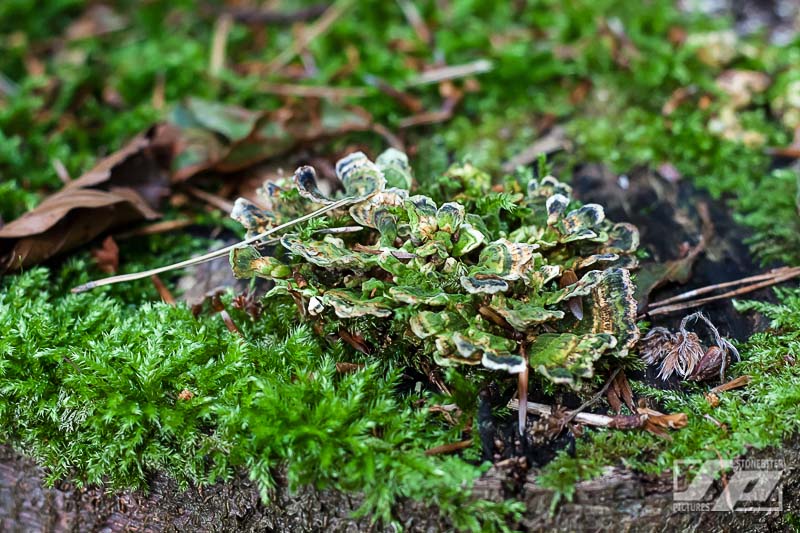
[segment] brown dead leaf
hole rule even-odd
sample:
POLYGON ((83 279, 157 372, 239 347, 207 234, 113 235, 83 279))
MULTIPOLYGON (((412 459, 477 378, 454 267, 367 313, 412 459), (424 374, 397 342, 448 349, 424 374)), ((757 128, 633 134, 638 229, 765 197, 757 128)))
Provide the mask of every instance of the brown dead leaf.
POLYGON ((706 239, 702 236, 695 246, 687 247, 684 254, 677 259, 660 263, 647 263, 641 266, 637 274, 635 297, 638 303, 639 313, 647 309, 651 292, 657 288, 669 282, 686 283, 691 276, 693 266, 700 254, 706 248, 706 239))
POLYGON ((103 4, 95 4, 90 7, 77 19, 69 25, 66 31, 66 39, 69 41, 79 40, 94 37, 123 29, 127 23, 126 19, 121 16, 108 6, 103 4))
POLYGON ((669 429, 680 429, 686 426, 688 422, 688 416, 684 413, 664 414, 654 410, 644 407, 638 407, 635 415, 620 415, 613 417, 608 426, 617 429, 641 429, 665 438, 670 438, 667 431, 669 429))
POLYGON ((352 333, 341 327, 338 332, 339 337, 356 350, 365 354, 370 354, 370 348, 365 339, 359 333, 355 332, 352 333))
POLYGON ((109 274, 117 273, 119 266, 119 249, 112 236, 108 236, 104 240, 100 248, 93 249, 91 253, 94 258, 99 269, 103 272, 109 274))
POLYGON ((663 116, 668 116, 673 113, 697 91, 694 87, 680 87, 674 91, 663 105, 661 111, 663 116))
POLYGON ((182 133, 182 144, 173 176, 173 182, 182 182, 203 171, 236 172, 257 163, 288 152, 298 146, 334 136, 373 129, 371 117, 367 112, 354 106, 344 106, 328 101, 305 99, 302 104, 266 112, 257 112, 198 99, 190 99, 176 108, 171 118, 182 133))
POLYGON ((191 400, 194 396, 194 393, 193 393, 189 390, 185 388, 179 393, 179 394, 177 398, 182 401, 187 401, 191 400))
POLYGON ((639 412, 647 415, 643 425, 644 430, 662 437, 669 438, 667 431, 669 429, 680 429, 684 427, 688 424, 688 416, 684 413, 663 414, 649 409, 640 409, 639 412))
POLYGON ((611 384, 607 392, 607 400, 614 411, 619 412, 623 404, 626 405, 631 412, 636 412, 637 407, 633 399, 633 395, 632 390, 624 372, 618 372, 611 384))
POLYGON ((122 149, 101 161, 89 172, 65 185, 63 189, 45 199, 38 207, 0 228, 0 272, 16 269, 35 264, 88 242, 112 227, 144 219, 151 220, 161 216, 156 210, 168 191, 168 171, 174 151, 176 139, 175 130, 165 125, 158 125, 137 137, 122 149))
POLYGON ((343 374, 356 372, 364 368, 365 366, 364 364, 360 364, 348 362, 336 362, 335 365, 336 371, 343 374))

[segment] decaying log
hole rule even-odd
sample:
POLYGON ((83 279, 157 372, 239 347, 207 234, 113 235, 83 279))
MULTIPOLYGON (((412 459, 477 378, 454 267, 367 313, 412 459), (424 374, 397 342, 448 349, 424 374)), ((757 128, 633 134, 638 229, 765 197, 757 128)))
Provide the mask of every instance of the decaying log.
MULTIPOLYGON (((360 504, 359 497, 328 490, 302 489, 292 494, 280 479, 271 504, 263 504, 253 483, 244 474, 227 483, 182 491, 166 476, 157 474, 150 480, 150 492, 131 491, 108 493, 99 487, 79 488, 64 482, 53 488, 43 488, 43 471, 32 462, 7 446, 0 446, 0 532, 58 532, 263 531, 318 531, 347 532, 392 530, 371 526, 368 519, 353 519, 350 515, 360 504)), ((549 513, 554 493, 536 485, 536 472, 530 471, 517 497, 526 503, 527 511, 517 528, 524 531, 566 530, 571 531, 619 530, 624 531, 777 531, 785 529, 781 513, 727 512, 686 513, 673 511, 671 474, 649 478, 622 468, 609 468, 598 478, 578 484, 573 501, 561 503, 554 514, 549 513)), ((446 531, 451 527, 438 517, 438 513, 422 504, 398 502, 397 513, 407 531, 446 531)), ((495 501, 509 496, 506 471, 494 466, 476 485, 475 494, 495 501)), ((793 469, 787 469, 783 479, 783 513, 797 513, 800 508, 800 480, 793 469)), ((800 464, 800 439, 795 439, 782 448, 751 452, 750 457, 783 460, 788 467, 800 464)))

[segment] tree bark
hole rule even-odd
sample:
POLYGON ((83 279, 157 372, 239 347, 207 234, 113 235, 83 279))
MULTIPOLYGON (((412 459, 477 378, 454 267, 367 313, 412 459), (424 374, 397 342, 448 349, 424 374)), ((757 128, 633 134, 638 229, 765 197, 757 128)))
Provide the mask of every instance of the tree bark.
MULTIPOLYGON (((290 493, 284 480, 280 480, 270 503, 263 503, 254 484, 242 474, 230 482, 180 491, 174 481, 162 474, 155 474, 150 481, 150 492, 128 491, 108 493, 101 487, 80 488, 70 483, 60 483, 51 489, 43 486, 44 471, 8 446, 0 446, 0 532, 146 532, 179 531, 185 532, 250 531, 347 532, 392 530, 370 524, 369 518, 356 519, 351 516, 361 502, 359 497, 330 490, 302 489, 290 493)), ((735 512, 681 512, 673 510, 672 475, 647 477, 622 468, 608 468, 600 478, 577 484, 573 501, 561 503, 554 514, 550 512, 553 493, 536 485, 534 471, 529 472, 516 497, 525 503, 526 509, 521 523, 509 525, 524 531, 594 531, 618 529, 628 531, 777 531, 786 529, 783 519, 785 512, 797 513, 800 506, 800 480, 792 468, 800 458, 800 439, 794 439, 784 447, 751 453, 747 457, 783 460, 788 467, 782 479, 784 513, 735 512)), ((452 528, 433 509, 421 503, 398 502, 396 514, 407 531, 444 531, 452 528)), ((494 466, 475 486, 475 495, 499 501, 509 496, 509 472, 494 466)))

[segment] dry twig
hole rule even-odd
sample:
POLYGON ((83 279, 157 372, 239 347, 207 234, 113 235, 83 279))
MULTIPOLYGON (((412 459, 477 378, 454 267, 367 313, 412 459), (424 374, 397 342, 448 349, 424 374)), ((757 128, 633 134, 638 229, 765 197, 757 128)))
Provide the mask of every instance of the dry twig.
POLYGON ((319 18, 315 23, 305 29, 298 38, 294 40, 292 46, 288 47, 268 64, 265 71, 269 74, 274 73, 286 65, 315 39, 326 33, 335 21, 341 17, 344 13, 352 4, 352 0, 341 0, 331 5, 319 18))
POLYGON ((800 267, 781 267, 768 273, 739 280, 712 285, 684 293, 665 300, 650 304, 646 313, 639 317, 652 316, 671 313, 701 306, 714 301, 731 298, 780 283, 800 276, 800 267), (695 296, 712 292, 719 289, 744 284, 752 281, 757 282, 717 295, 691 300, 695 296), (672 302, 682 302, 672 304, 672 302))
POLYGON ((473 443, 472 439, 467 439, 458 442, 446 444, 434 447, 425 451, 425 455, 429 455, 428 456, 441 454, 450 453, 464 449, 468 448, 473 443))

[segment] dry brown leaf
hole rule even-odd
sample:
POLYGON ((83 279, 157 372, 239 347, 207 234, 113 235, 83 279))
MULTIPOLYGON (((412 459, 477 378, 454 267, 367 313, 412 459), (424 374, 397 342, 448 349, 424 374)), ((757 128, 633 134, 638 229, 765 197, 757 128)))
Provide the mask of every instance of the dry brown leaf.
POLYGON ((266 112, 257 112, 234 106, 229 106, 197 99, 189 99, 175 110, 172 119, 181 130, 181 147, 173 177, 173 182, 183 182, 203 171, 234 172, 247 168, 254 164, 288 152, 300 145, 348 133, 370 130, 374 128, 371 117, 366 111, 355 106, 344 106, 312 99, 303 100, 302 104, 266 112))
POLYGON ((669 437, 667 429, 680 429, 684 427, 688 424, 688 416, 684 413, 662 414, 652 410, 652 414, 648 414, 643 426, 644 430, 663 437, 669 437))
POLYGON ((365 364, 360 364, 348 362, 336 362, 335 367, 337 372, 342 374, 356 372, 364 368, 365 364))
POLYGON ((69 41, 79 40, 94 37, 123 29, 128 21, 108 6, 103 4, 97 4, 90 7, 77 19, 68 26, 66 32, 66 39, 69 41))
POLYGON ((103 272, 109 274, 113 274, 117 272, 119 267, 119 249, 112 236, 107 236, 104 240, 100 248, 93 249, 91 253, 94 258, 99 269, 103 272))
POLYGON ((650 294, 656 289, 667 283, 673 282, 683 284, 687 282, 691 276, 693 267, 699 256, 706 249, 706 237, 702 236, 696 245, 690 247, 686 246, 680 258, 659 263, 647 263, 641 266, 637 273, 637 279, 635 297, 638 303, 638 309, 640 313, 645 311, 648 307, 650 294))
POLYGON ((194 396, 194 393, 193 393, 189 390, 185 388, 179 393, 179 394, 177 398, 182 401, 187 401, 191 400, 194 396))
POLYGON ((112 227, 144 219, 153 220, 161 215, 155 210, 169 191, 169 169, 176 141, 176 131, 168 126, 159 125, 138 136, 122 149, 101 161, 87 173, 65 185, 63 189, 47 198, 38 207, 0 228, 0 272, 16 269, 35 264, 88 242, 112 227))
POLYGON ((358 351, 365 354, 369 354, 371 350, 365 339, 359 333, 355 332, 352 333, 341 327, 338 332, 339 337, 345 342, 358 351))
POLYGON ((607 392, 607 400, 614 411, 619 412, 623 404, 626 405, 631 412, 636 412, 637 407, 633 399, 633 395, 632 390, 624 372, 619 372, 612 382, 607 392))
POLYGON ((730 390, 742 387, 748 385, 752 379, 750 375, 743 375, 736 378, 718 386, 711 389, 712 393, 724 392, 730 390))
POLYGON ((163 282, 158 276, 154 274, 150 277, 152 282, 160 296, 163 302, 174 306, 176 302, 174 297, 172 294, 163 282))

